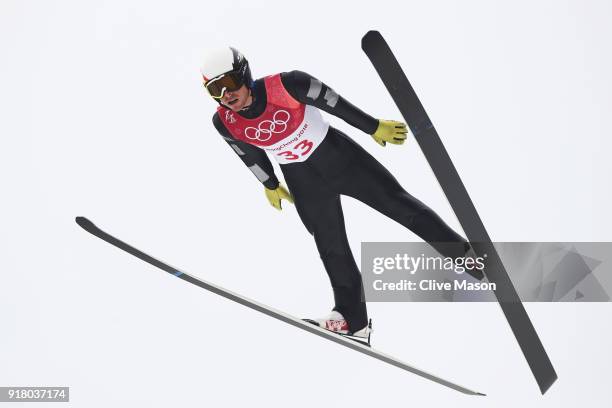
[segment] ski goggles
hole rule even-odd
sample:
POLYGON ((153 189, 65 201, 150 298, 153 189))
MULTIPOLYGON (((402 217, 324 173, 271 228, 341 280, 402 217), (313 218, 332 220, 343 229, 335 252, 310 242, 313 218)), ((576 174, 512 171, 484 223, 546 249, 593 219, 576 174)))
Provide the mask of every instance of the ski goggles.
POLYGON ((221 99, 226 92, 232 92, 238 90, 244 84, 242 78, 237 71, 230 71, 204 82, 204 86, 212 97, 216 99, 221 99))

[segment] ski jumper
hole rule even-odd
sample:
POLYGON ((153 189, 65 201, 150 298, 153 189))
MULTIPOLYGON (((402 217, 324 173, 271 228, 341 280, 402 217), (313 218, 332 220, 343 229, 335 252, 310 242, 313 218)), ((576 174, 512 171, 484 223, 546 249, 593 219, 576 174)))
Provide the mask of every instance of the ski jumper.
POLYGON ((361 275, 351 251, 346 234, 340 196, 345 195, 357 199, 401 224, 432 245, 444 256, 461 257, 469 247, 465 239, 455 232, 433 211, 419 200, 407 193, 391 173, 359 145, 339 130, 329 125, 322 117, 319 109, 338 117, 368 134, 374 134, 379 122, 351 104, 319 80, 301 71, 292 71, 266 77, 255 81, 252 90, 254 101, 246 110, 235 112, 220 105, 213 117, 213 124, 231 147, 265 187, 275 189, 279 184, 266 151, 277 160, 290 191, 294 197, 297 211, 307 230, 312 234, 333 289, 336 310, 344 316, 353 332, 367 326, 368 319, 361 275), (436 244, 462 242, 465 246, 436 244))

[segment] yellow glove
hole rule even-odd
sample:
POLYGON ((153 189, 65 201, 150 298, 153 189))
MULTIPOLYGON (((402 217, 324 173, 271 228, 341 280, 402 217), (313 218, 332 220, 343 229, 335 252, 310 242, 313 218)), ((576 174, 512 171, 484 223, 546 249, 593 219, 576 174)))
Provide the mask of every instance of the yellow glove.
POLYGON ((379 120, 379 124, 377 130, 372 136, 377 143, 384 147, 386 144, 386 142, 399 145, 403 144, 407 137, 407 131, 406 124, 402 122, 387 120, 379 120))
POLYGON ((281 200, 284 199, 291 203, 295 203, 294 202, 293 198, 287 189, 281 184, 274 190, 265 188, 265 194, 270 204, 278 210, 282 210, 281 204, 281 200))

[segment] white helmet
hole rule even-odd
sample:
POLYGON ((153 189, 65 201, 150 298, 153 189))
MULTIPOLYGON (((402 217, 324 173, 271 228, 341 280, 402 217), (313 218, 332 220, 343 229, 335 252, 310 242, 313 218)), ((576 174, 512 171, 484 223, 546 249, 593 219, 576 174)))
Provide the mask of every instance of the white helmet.
POLYGON ((205 56, 201 71, 205 86, 213 98, 220 99, 226 91, 233 91, 244 85, 250 88, 252 85, 252 78, 249 65, 246 59, 239 51, 232 47, 225 47, 218 49, 212 50, 205 56))

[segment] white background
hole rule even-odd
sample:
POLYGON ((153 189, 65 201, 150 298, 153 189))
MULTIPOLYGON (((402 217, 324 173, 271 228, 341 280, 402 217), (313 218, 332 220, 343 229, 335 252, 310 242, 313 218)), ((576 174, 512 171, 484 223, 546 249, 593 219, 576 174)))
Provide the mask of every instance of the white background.
MULTIPOLYGON (((313 242, 290 204, 278 213, 266 202, 261 186, 212 127, 210 119, 216 104, 203 93, 198 70, 205 47, 229 44, 239 48, 250 60, 255 77, 298 68, 322 79, 350 101, 378 118, 402 119, 360 47, 360 37, 373 27, 382 31, 403 66, 444 141, 492 237, 498 241, 612 241, 610 174, 612 86, 610 3, 605 1, 311 2, 95 1, 2 1, 0 9, 0 180, 0 385, 71 386, 71 407, 327 406, 512 407, 610 407, 611 304, 531 304, 525 305, 561 378, 543 398, 497 304, 370 304, 376 347, 441 376, 486 393, 488 397, 468 397, 296 329, 194 287, 116 249, 84 232, 72 220, 82 214, 117 236, 193 274, 301 317, 320 316, 331 308, 331 290, 313 242)), ((395 174, 407 190, 433 208, 454 227, 460 227, 414 140, 382 149, 367 136, 330 116, 330 122, 350 134, 395 174)), ((361 241, 397 241, 418 239, 410 232, 353 199, 343 199, 350 241, 357 258, 361 241)))

